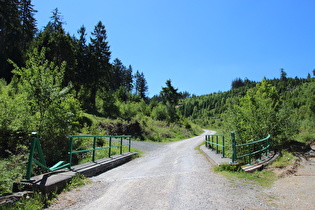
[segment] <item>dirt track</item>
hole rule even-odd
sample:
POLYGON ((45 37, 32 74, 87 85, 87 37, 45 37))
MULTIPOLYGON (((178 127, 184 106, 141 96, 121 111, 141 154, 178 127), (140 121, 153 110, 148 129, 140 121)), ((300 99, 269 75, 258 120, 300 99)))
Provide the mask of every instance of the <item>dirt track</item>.
POLYGON ((296 174, 302 174, 298 176, 289 176, 278 180, 271 189, 265 189, 244 182, 240 180, 232 182, 220 175, 212 172, 212 166, 208 160, 194 148, 204 140, 204 134, 190 139, 172 143, 162 144, 146 143, 145 147, 148 152, 142 157, 136 159, 124 165, 107 172, 91 178, 93 182, 77 190, 65 193, 59 196, 59 203, 51 206, 51 209, 167 209, 298 209, 314 209, 315 204, 313 198, 314 186, 313 175, 309 176, 313 171, 315 167, 312 162, 306 162, 309 166, 310 170, 306 167, 299 170, 296 174))
POLYGON ((292 170, 291 168, 281 171, 286 171, 291 172, 276 181, 271 189, 264 191, 271 197, 270 203, 275 205, 279 209, 307 209, 314 210, 315 208, 315 158, 309 158, 308 161, 303 160, 299 163, 297 168, 292 170))

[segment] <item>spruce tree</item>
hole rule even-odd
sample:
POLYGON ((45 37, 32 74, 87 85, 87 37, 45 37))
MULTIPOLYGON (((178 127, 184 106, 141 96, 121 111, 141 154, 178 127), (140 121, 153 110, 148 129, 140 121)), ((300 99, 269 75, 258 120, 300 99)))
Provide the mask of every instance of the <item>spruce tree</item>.
POLYGON ((113 62, 112 67, 113 65, 113 77, 111 81, 111 86, 113 90, 118 90, 119 88, 124 86, 124 76, 126 69, 126 68, 121 61, 117 57, 113 62))
POLYGON ((31 0, 20 0, 20 8, 21 20, 22 34, 22 38, 21 43, 24 54, 25 53, 29 45, 33 39, 37 31, 36 25, 36 21, 34 17, 34 15, 37 11, 33 9, 33 5, 31 4, 31 0))
POLYGON ((129 66, 126 70, 124 76, 124 83, 126 84, 124 84, 128 92, 131 92, 133 87, 133 80, 132 71, 133 73, 132 67, 130 64, 129 66))
POLYGON ((109 46, 107 40, 107 33, 104 25, 100 20, 95 27, 92 33, 92 37, 90 38, 91 44, 90 42, 89 49, 90 53, 89 58, 90 62, 88 75, 90 95, 90 100, 91 102, 90 109, 95 110, 96 101, 96 94, 99 89, 102 89, 106 91, 110 91, 110 78, 112 77, 111 66, 109 62, 111 54, 109 46))
POLYGON ((8 59, 12 60, 19 65, 23 64, 22 55, 22 51, 20 43, 21 37, 21 30, 19 6, 19 0, 2 0, 0 3, 0 78, 3 78, 7 81, 11 81, 12 75, 11 70, 14 68, 8 63, 8 59))
POLYGON ((166 104, 167 102, 171 104, 174 108, 178 103, 179 99, 182 97, 180 93, 179 94, 178 89, 173 87, 171 83, 171 80, 167 80, 166 83, 166 87, 163 87, 161 92, 160 93, 161 96, 164 103, 166 104))
POLYGON ((46 52, 45 56, 49 61, 53 61, 57 66, 61 66, 61 64, 65 61, 67 65, 66 66, 65 74, 64 75, 63 86, 67 86, 69 82, 75 83, 76 79, 76 70, 77 66, 76 55, 77 48, 76 41, 70 35, 65 33, 62 24, 62 17, 57 8, 53 12, 51 19, 48 23, 43 31, 39 33, 32 44, 30 51, 32 52, 33 49, 39 49, 46 48, 45 53, 46 52))
POLYGON ((146 80, 142 71, 141 73, 138 71, 137 71, 134 77, 135 77, 135 85, 136 95, 139 95, 141 99, 146 99, 146 94, 148 90, 148 88, 146 80))

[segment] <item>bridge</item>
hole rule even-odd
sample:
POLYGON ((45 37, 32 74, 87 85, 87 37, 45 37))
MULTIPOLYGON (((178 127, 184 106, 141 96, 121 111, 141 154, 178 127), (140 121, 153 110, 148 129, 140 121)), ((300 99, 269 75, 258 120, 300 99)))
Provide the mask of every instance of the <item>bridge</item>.
MULTIPOLYGON (((131 141, 131 146, 147 152, 142 157, 129 161, 133 154, 124 153, 111 156, 104 159, 97 160, 71 167, 71 170, 67 169, 61 169, 47 174, 31 177, 35 181, 29 182, 25 185, 35 185, 45 192, 52 190, 56 190, 55 185, 50 185, 49 183, 57 182, 64 183, 63 181, 71 178, 76 173, 89 171, 86 175, 90 177, 92 181, 98 183, 91 192, 84 192, 88 200, 81 204, 80 209, 125 209, 133 206, 138 208, 149 209, 151 208, 156 209, 203 208, 231 208, 236 206, 246 208, 254 208, 258 205, 268 208, 266 203, 261 204, 261 200, 255 189, 240 187, 236 188, 220 176, 211 172, 212 164, 208 163, 209 158, 215 164, 231 163, 232 159, 224 157, 220 153, 216 151, 217 147, 213 144, 220 144, 220 139, 216 142, 216 137, 214 137, 212 146, 207 144, 201 147, 202 151, 207 154, 208 159, 196 150, 194 149, 203 142, 209 140, 209 136, 215 135, 214 131, 206 131, 202 135, 189 139, 181 141, 169 143, 156 143, 131 141), (92 173, 93 169, 101 166, 105 168, 92 173), (99 198, 89 202, 91 196, 99 198), (101 173, 102 170, 107 170, 113 168, 105 173, 101 173), (114 166, 114 161, 121 162, 114 166), (126 158, 126 161, 121 161, 120 158, 126 158)), ((127 143, 123 140, 123 144, 127 143)))

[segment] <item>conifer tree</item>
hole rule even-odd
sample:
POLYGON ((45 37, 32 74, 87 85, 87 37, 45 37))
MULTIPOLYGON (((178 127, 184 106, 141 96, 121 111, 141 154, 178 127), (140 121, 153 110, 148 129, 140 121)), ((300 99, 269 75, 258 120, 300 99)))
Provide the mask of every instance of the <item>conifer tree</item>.
POLYGON ((88 75, 89 85, 88 89, 90 90, 90 99, 91 103, 90 105, 90 109, 95 109, 96 101, 96 94, 99 89, 102 89, 106 91, 110 91, 110 78, 112 77, 111 66, 109 62, 111 54, 109 46, 107 40, 107 33, 105 27, 100 20, 95 27, 92 33, 92 37, 90 39, 91 42, 89 46, 89 50, 90 54, 89 56, 90 64, 88 70, 88 75))
POLYGON ((139 95, 141 99, 146 99, 146 94, 148 90, 148 88, 146 80, 142 71, 141 73, 138 71, 137 71, 134 77, 135 77, 135 85, 136 95, 139 95))
POLYGON ((65 33, 63 26, 62 17, 57 8, 53 11, 51 19, 48 23, 43 31, 39 33, 32 44, 32 49, 30 49, 30 53, 34 49, 40 49, 45 48, 45 57, 50 61, 54 61, 55 65, 60 66, 65 60, 66 64, 66 68, 63 81, 63 86, 67 86, 69 82, 76 83, 76 69, 77 65, 76 56, 76 48, 77 46, 75 41, 70 35, 65 33))
POLYGON ((130 64, 129 66, 125 72, 124 77, 125 79, 124 80, 125 84, 123 85, 125 85, 128 92, 131 92, 133 87, 133 80, 132 71, 133 73, 132 67, 130 64))
POLYGON ((2 0, 0 3, 0 77, 5 79, 7 81, 11 81, 12 74, 11 71, 14 68, 8 63, 8 59, 12 60, 19 65, 23 63, 22 59, 22 55, 20 43, 21 37, 21 26, 20 22, 19 1, 17 0, 2 0))
POLYGON ((88 55, 89 57, 89 51, 88 47, 86 43, 86 28, 83 26, 82 25, 78 31, 77 31, 79 35, 79 39, 77 41, 77 46, 78 50, 76 56, 77 54, 77 69, 76 71, 77 75, 76 80, 78 85, 75 85, 78 87, 75 87, 78 92, 81 87, 84 88, 88 82, 87 80, 88 74, 89 60, 88 55))
POLYGON ((37 31, 36 24, 36 19, 35 21, 34 15, 37 11, 33 9, 33 5, 31 4, 31 0, 20 0, 20 8, 21 20, 22 34, 22 38, 21 42, 23 50, 24 54, 25 53, 29 45, 33 39, 37 31))
POLYGON ((161 92, 160 93, 161 96, 164 103, 170 103, 174 108, 178 103, 179 99, 181 98, 181 94, 178 91, 178 89, 174 88, 171 83, 171 80, 167 80, 166 83, 166 87, 163 87, 161 92))
POLYGON ((113 76, 111 84, 112 89, 114 90, 118 90, 119 88, 124 86, 124 76, 126 69, 126 68, 121 61, 117 57, 113 62, 112 67, 113 65, 113 76))

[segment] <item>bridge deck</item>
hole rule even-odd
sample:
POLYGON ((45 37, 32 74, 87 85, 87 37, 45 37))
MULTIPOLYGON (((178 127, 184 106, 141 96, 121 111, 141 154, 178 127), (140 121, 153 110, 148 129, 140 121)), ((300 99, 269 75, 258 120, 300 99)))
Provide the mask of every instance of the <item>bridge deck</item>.
POLYGON ((217 154, 215 151, 208 148, 204 145, 203 144, 200 148, 200 149, 205 155, 213 165, 217 165, 217 166, 221 165, 225 163, 229 163, 233 161, 231 159, 226 157, 222 158, 222 154, 217 154))
POLYGON ((78 173, 82 174, 85 176, 90 177, 101 173, 116 167, 125 163, 131 160, 134 155, 137 155, 137 153, 132 152, 128 152, 121 155, 115 155, 109 158, 100 159, 94 162, 90 162, 78 165, 73 166, 71 170, 65 169, 59 170, 52 172, 35 176, 31 178, 32 182, 19 182, 13 184, 13 191, 15 192, 20 191, 20 187, 27 190, 38 190, 44 193, 57 192, 62 190, 65 186, 68 181, 78 173))

